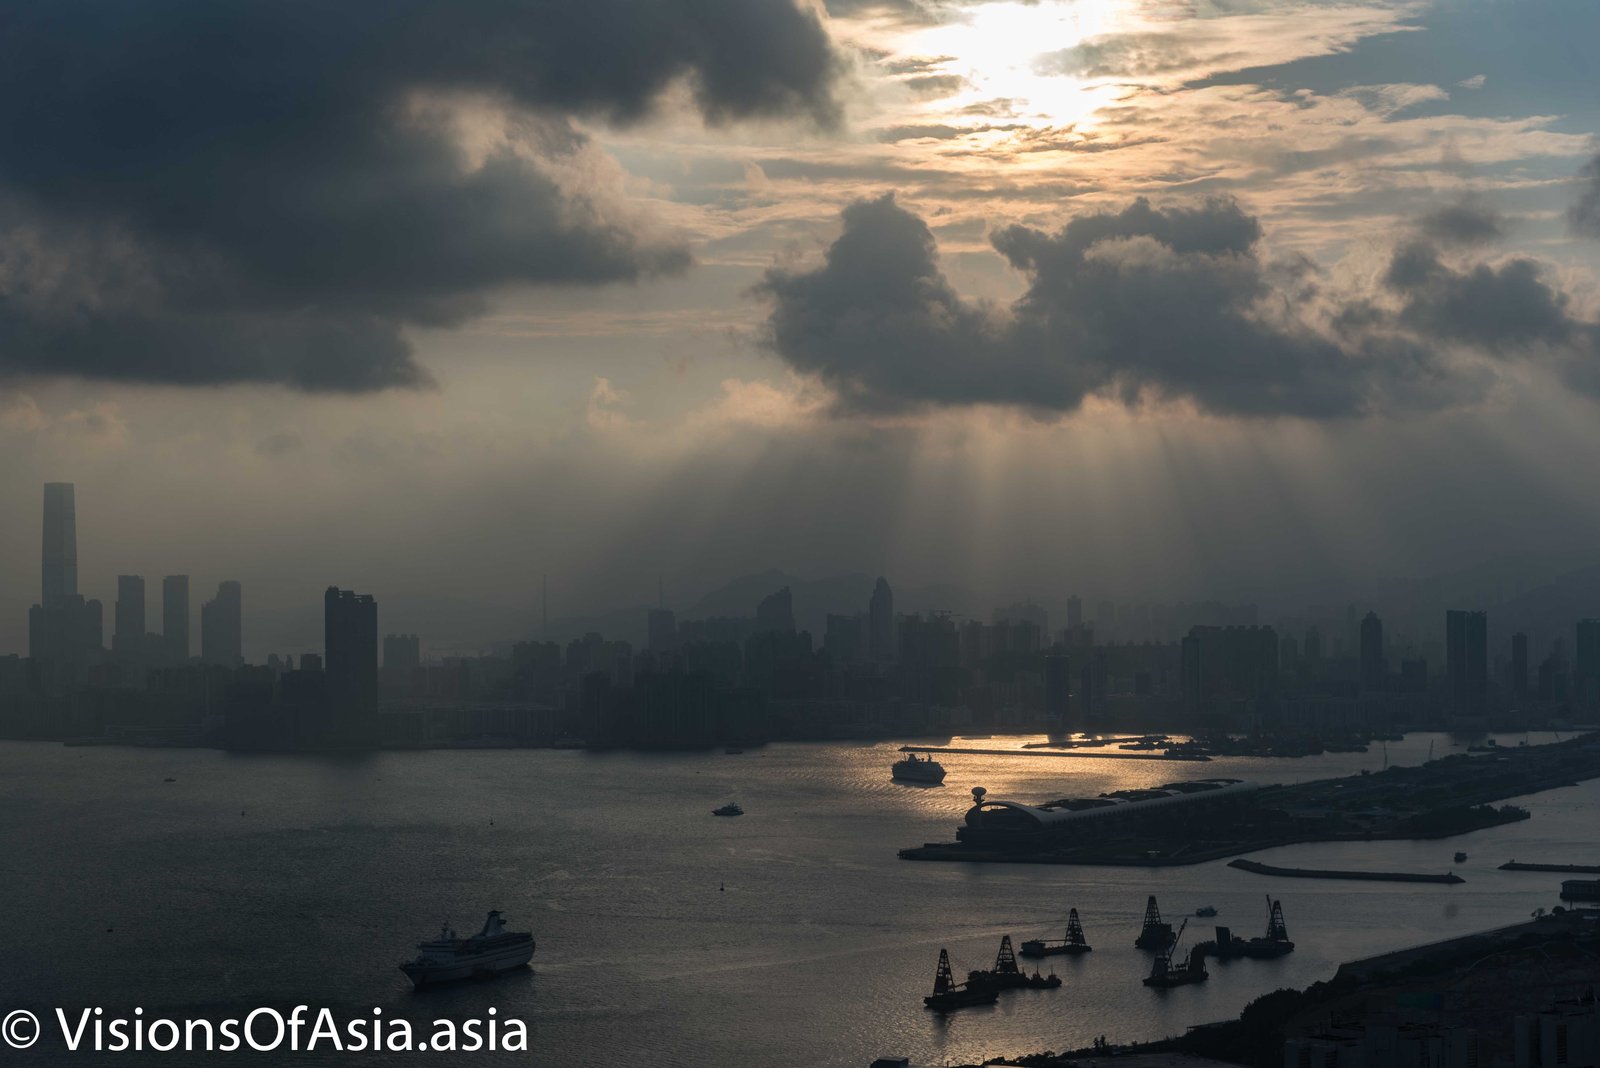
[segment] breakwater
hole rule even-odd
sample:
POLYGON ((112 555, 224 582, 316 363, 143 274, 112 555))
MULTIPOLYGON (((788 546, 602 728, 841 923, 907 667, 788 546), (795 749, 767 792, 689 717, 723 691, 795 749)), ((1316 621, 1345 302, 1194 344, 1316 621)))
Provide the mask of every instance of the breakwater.
POLYGON ((1268 865, 1240 858, 1230 861, 1227 866, 1258 874, 1299 878, 1334 879, 1445 884, 1459 884, 1466 881, 1453 873, 1437 874, 1288 868, 1268 865))
POLYGON ((1499 866, 1499 870, 1578 874, 1600 874, 1600 865, 1555 864, 1543 863, 1521 863, 1513 860, 1499 866))
POLYGON ((1038 749, 1007 749, 921 746, 905 745, 899 751, 935 754, 952 754, 1090 759, 1149 760, 1188 762, 1208 762, 1210 757, 1197 754, 1180 754, 1170 755, 1164 752, 1140 751, 1050 751, 1038 749))

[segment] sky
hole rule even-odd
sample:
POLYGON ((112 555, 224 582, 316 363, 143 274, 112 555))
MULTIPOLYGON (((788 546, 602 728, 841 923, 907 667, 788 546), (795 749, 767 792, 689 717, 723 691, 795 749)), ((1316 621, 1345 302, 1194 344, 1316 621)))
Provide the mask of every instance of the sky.
POLYGON ((1179 601, 1212 596, 1286 604, 1507 558, 1583 559, 1600 530, 1591 474, 1600 456, 1600 6, 1586 0, 828 0, 358 0, 338 5, 258 0, 13 0, 0 15, 0 653, 26 650, 26 606, 37 598, 41 482, 76 483, 82 591, 112 604, 116 574, 190 573, 197 603, 224 578, 244 583, 247 656, 318 647, 320 591, 331 583, 376 595, 384 630, 417 631, 441 651, 525 636, 537 628, 545 587, 552 617, 656 601, 683 606, 730 577, 775 567, 797 576, 880 572, 905 585, 958 583, 1005 603, 1022 595, 1179 601))

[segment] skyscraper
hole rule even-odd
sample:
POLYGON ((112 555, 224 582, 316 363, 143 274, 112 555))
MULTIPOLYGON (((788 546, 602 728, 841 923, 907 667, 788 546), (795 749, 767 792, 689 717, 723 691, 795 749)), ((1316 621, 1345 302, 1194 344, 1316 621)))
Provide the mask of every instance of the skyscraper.
POLYGON ((880 576, 877 580, 869 603, 868 638, 868 654, 871 661, 877 663, 890 662, 896 658, 897 636, 892 592, 885 578, 880 576))
POLYGON ((1369 611, 1359 624, 1360 675, 1361 689, 1372 693, 1383 688, 1386 672, 1383 649, 1383 626, 1380 618, 1373 612, 1369 611))
POLYGON ((653 652, 664 652, 677 646, 677 628, 673 611, 663 608, 647 609, 647 622, 648 648, 653 652))
POLYGON ((46 686, 67 685, 80 680, 84 668, 103 653, 103 607, 98 600, 85 600, 78 592, 74 485, 70 483, 48 483, 44 485, 41 555, 41 601, 29 611, 29 656, 46 664, 46 686))
POLYGON ((146 622, 145 585, 142 575, 119 575, 117 581, 117 598, 114 611, 113 651, 125 655, 136 655, 143 650, 146 622))
POLYGON ((1069 627, 1075 628, 1081 625, 1083 621, 1083 604, 1081 598, 1074 594, 1069 597, 1067 604, 1067 623, 1069 627))
POLYGON ((330 727, 337 739, 346 744, 373 744, 376 740, 378 685, 378 639, 377 606, 373 597, 331 586, 324 592, 325 646, 324 667, 333 720, 330 727))
POLYGON ((1600 619, 1589 618, 1579 621, 1576 628, 1575 657, 1573 667, 1573 689, 1575 698, 1580 707, 1593 708, 1600 703, 1600 619))
POLYGON ((201 606, 201 658, 204 663, 232 666, 242 665, 242 593, 240 584, 235 581, 224 581, 219 584, 216 596, 201 606))
POLYGON ((1074 729, 1071 719, 1070 699, 1071 687, 1070 660, 1066 654, 1049 654, 1044 657, 1045 710, 1055 728, 1064 731, 1070 731, 1074 729))
POLYGON ((185 575, 168 575, 163 580, 163 642, 168 660, 176 664, 186 663, 190 654, 190 640, 189 577, 185 575))
POLYGON ((48 610, 61 599, 78 594, 75 507, 75 488, 73 483, 45 483, 44 490, 43 535, 41 560, 42 583, 41 606, 48 610))
POLYGON ((1529 674, 1528 637, 1525 633, 1519 632, 1512 636, 1511 647, 1511 688, 1514 695, 1521 696, 1528 694, 1529 674))
POLYGON ((1451 714, 1458 717, 1482 717, 1487 715, 1487 681, 1488 669, 1486 612, 1478 611, 1448 610, 1446 616, 1447 690, 1451 714))

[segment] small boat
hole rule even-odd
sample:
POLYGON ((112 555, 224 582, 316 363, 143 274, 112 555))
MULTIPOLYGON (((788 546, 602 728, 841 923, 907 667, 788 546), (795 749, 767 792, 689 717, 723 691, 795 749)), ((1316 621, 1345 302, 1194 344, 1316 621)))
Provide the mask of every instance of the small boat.
POLYGON ((1046 939, 1034 939, 1023 942, 1021 946, 1021 955, 1025 957, 1041 957, 1049 955, 1062 954, 1076 955, 1093 951, 1092 947, 1088 944, 1076 909, 1069 909, 1068 921, 1064 938, 1060 940, 1046 939))
POLYGON ((531 932, 509 932, 505 930, 500 911, 490 911, 482 930, 475 936, 460 939, 448 925, 442 928, 438 939, 418 944, 419 956, 398 966, 418 989, 429 984, 469 978, 484 978, 527 965, 534 953, 535 943, 531 932))
POLYGON ((1164 988, 1205 981, 1209 978, 1203 956, 1192 952, 1186 955, 1179 964, 1173 964, 1173 958, 1188 920, 1184 920, 1170 945, 1157 953, 1150 975, 1142 981, 1148 987, 1164 988))
POLYGON ((1463 863, 1468 859, 1468 855, 1463 851, 1457 851, 1454 855, 1454 863, 1463 863))
POLYGON ((998 999, 998 989, 986 984, 958 983, 954 981, 947 950, 942 947, 932 994, 924 998, 925 1007, 943 1013, 970 1006, 994 1004, 998 999))
POLYGON ((1218 910, 1213 906, 1206 905, 1196 909, 1194 915, 1198 918, 1211 918, 1218 915, 1218 910))
POLYGON ((1170 945, 1173 940, 1173 930, 1170 924, 1162 920, 1155 895, 1149 895, 1147 906, 1140 933, 1135 942, 1136 948, 1160 950, 1170 945))
POLYGON ((930 757, 918 758, 915 753, 908 753, 905 758, 892 764, 892 779, 915 782, 930 783, 942 783, 945 777, 945 768, 930 757))
POLYGON ((1032 975, 1021 971, 1009 935, 1003 935, 993 970, 968 972, 968 986, 990 986, 996 989, 1047 989, 1061 986, 1062 980, 1052 973, 1048 976, 1042 975, 1036 969, 1032 975))
POLYGON ((736 802, 731 802, 713 810, 712 815, 717 816, 730 817, 743 815, 744 811, 736 802))
POLYGON ((727 755, 739 755, 744 753, 743 748, 735 746, 726 746, 723 752, 727 755))

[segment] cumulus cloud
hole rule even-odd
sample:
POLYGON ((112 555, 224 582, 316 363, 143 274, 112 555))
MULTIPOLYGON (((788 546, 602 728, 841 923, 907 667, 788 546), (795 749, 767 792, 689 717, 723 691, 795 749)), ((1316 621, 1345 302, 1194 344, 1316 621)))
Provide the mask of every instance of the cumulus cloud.
POLYGON ((55 374, 178 383, 277 382, 308 390, 361 390, 426 383, 404 337, 407 325, 448 325, 478 313, 487 290, 515 283, 601 283, 681 270, 689 261, 683 244, 628 209, 620 172, 573 124, 577 116, 629 123, 648 115, 668 88, 681 87, 708 122, 793 114, 830 122, 835 58, 816 11, 796 0, 591 0, 582 4, 357 0, 336 5, 250 0, 218 6, 196 0, 66 0, 14 9, 6 18, 6 61, 0 65, 0 374, 55 374))
POLYGON ((1571 317, 1566 300, 1534 260, 1457 264, 1424 236, 1409 238, 1394 254, 1384 275, 1365 293, 1338 292, 1309 260, 1268 258, 1258 221, 1229 197, 1160 208, 1141 198, 1122 211, 1078 216, 1054 233, 1015 225, 993 235, 994 248, 1030 280, 1026 292, 1006 309, 965 300, 941 272, 934 237, 924 221, 887 196, 847 207, 843 231, 814 270, 770 269, 759 291, 771 301, 766 343, 798 371, 815 375, 834 389, 844 410, 878 412, 918 407, 999 404, 1045 414, 1073 411, 1092 395, 1134 406, 1177 401, 1224 416, 1337 418, 1448 407, 1480 399, 1493 382, 1493 359, 1535 351, 1559 352, 1563 369, 1593 362, 1595 327, 1571 317))

